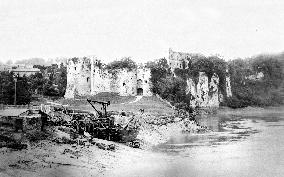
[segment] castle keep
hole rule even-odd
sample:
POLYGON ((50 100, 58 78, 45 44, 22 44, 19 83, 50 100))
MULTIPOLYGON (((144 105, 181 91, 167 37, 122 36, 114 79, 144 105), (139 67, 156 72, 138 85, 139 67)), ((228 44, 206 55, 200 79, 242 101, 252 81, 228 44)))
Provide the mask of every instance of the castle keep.
POLYGON ((117 93, 122 96, 137 96, 135 95, 151 96, 152 94, 150 90, 150 80, 151 74, 150 69, 142 66, 138 66, 137 68, 130 70, 125 68, 121 69, 109 70, 104 68, 100 62, 95 58, 73 58, 68 60, 67 67, 67 86, 65 96, 65 98, 73 98, 76 96, 82 96, 95 95, 101 92, 113 92, 117 93))

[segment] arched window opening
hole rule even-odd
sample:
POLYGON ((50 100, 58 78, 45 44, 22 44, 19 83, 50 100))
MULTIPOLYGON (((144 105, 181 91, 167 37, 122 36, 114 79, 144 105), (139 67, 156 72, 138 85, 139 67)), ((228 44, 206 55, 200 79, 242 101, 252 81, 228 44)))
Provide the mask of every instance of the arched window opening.
POLYGON ((142 88, 138 88, 137 91, 137 95, 143 95, 143 89, 142 88))

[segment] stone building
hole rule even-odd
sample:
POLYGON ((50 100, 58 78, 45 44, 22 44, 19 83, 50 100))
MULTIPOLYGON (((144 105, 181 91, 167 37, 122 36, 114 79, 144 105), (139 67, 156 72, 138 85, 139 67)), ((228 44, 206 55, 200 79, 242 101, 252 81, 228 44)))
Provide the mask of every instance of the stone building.
POLYGON ((67 63, 67 86, 65 96, 65 98, 73 98, 76 96, 82 96, 95 95, 102 92, 113 92, 117 93, 122 96, 137 96, 135 95, 151 96, 152 94, 150 90, 150 82, 151 74, 150 69, 140 66, 131 70, 125 68, 112 70, 105 69, 105 67, 95 58, 85 58, 77 58, 69 59, 67 63))

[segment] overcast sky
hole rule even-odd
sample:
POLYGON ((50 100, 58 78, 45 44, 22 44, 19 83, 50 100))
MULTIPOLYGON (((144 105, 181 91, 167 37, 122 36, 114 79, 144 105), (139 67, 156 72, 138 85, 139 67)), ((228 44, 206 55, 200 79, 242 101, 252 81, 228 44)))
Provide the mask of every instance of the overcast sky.
POLYGON ((150 0, 91 0, 0 0, 0 61, 15 60, 37 57, 45 58, 95 55, 106 62, 125 56, 130 56, 136 61, 145 61, 168 56, 168 49, 171 48, 175 51, 182 51, 192 53, 202 53, 206 55, 218 53, 226 59, 231 59, 239 57, 247 57, 262 53, 275 53, 284 51, 284 0, 278 0, 150 0))

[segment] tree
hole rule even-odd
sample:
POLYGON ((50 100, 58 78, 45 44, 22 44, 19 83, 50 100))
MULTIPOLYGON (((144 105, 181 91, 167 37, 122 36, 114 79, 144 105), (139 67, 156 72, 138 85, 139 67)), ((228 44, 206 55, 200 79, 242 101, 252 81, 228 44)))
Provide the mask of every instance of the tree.
MULTIPOLYGON (((1 89, 1 102, 4 104, 14 104, 15 88, 15 82, 13 77, 13 73, 6 72, 2 72, 0 73, 1 89)), ((17 78, 16 97, 16 104, 24 104, 22 105, 29 104, 31 101, 31 95, 30 86, 27 78, 25 76, 23 77, 19 77, 17 78)))
POLYGON ((1 72, 0 75, 1 91, 1 103, 6 104, 13 104, 14 98, 14 84, 13 75, 11 73, 7 72, 1 72))
POLYGON ((227 101, 229 106, 234 107, 243 107, 255 105, 256 106, 267 106, 272 105, 279 104, 283 103, 284 93, 283 95, 284 85, 284 73, 283 66, 279 59, 284 58, 284 56, 280 55, 260 55, 255 57, 246 59, 238 59, 234 60, 229 63, 229 67, 231 78, 232 92, 234 97, 227 101), (255 79, 251 79, 250 75, 251 76, 255 76, 262 71, 264 78, 255 79))
POLYGON ((160 79, 165 79, 170 73, 169 67, 166 59, 162 58, 162 59, 157 60, 154 62, 148 62, 145 66, 151 69, 151 76, 150 80, 152 84, 151 91, 156 94, 160 94, 164 91, 162 91, 163 87, 160 82, 162 80, 160 79))
POLYGON ((58 88, 59 96, 63 97, 65 94, 67 83, 67 68, 61 63, 59 70, 59 76, 57 80, 58 80, 58 84, 57 82, 58 88))
POLYGON ((30 83, 29 85, 28 78, 25 76, 21 77, 18 77, 17 84, 17 95, 16 93, 17 98, 16 101, 17 99, 17 104, 21 105, 25 105, 30 103, 31 101, 32 93, 30 87, 30 83))
POLYGON ((137 66, 135 62, 129 57, 123 57, 125 58, 120 59, 122 60, 114 61, 110 63, 106 66, 106 69, 112 70, 119 69, 125 69, 132 70, 136 68, 137 66))
POLYGON ((43 93, 43 87, 45 82, 46 84, 47 80, 43 77, 42 73, 36 73, 36 74, 29 76, 29 82, 31 83, 30 87, 31 85, 31 91, 32 93, 41 94, 43 93))
POLYGON ((55 80, 54 76, 54 72, 52 69, 51 72, 47 81, 43 86, 43 94, 47 96, 58 96, 59 94, 58 90, 54 85, 55 80))

